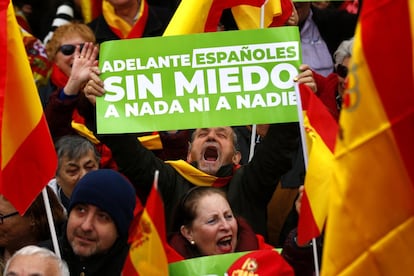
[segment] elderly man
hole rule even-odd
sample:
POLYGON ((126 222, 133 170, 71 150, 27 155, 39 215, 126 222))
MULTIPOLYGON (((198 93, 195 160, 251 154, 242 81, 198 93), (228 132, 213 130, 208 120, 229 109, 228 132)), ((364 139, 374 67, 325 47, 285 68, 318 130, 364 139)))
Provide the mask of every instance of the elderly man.
MULTIPOLYGON (((128 230, 133 218, 136 201, 134 188, 126 178, 116 171, 108 169, 100 169, 88 173, 82 177, 72 192, 68 211, 69 215, 67 225, 63 235, 59 240, 59 244, 62 257, 68 264, 71 275, 120 275, 129 249, 128 241, 128 230)), ((51 248, 50 240, 46 246, 51 248)))
POLYGON ((55 146, 58 159, 58 166, 56 172, 56 177, 51 180, 48 184, 57 195, 59 200, 64 207, 66 211, 69 206, 69 200, 76 185, 83 176, 90 171, 99 169, 100 157, 93 144, 87 139, 81 136, 75 135, 69 135, 61 137, 56 143, 55 146))
POLYGON ((69 276, 69 272, 67 264, 51 251, 45 248, 40 247, 32 245, 30 245, 22 248, 14 253, 12 257, 7 261, 4 271, 3 275, 8 276, 40 275, 47 276, 69 276))

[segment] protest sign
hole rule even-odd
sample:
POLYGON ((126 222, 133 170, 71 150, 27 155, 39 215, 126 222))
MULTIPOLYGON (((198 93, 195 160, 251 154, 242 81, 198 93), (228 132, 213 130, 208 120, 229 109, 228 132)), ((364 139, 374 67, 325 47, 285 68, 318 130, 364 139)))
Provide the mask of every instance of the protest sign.
POLYGON ((301 54, 299 32, 297 27, 272 28, 242 31, 232 31, 174 36, 133 39, 106 42, 101 45, 99 65, 106 92, 104 97, 97 97, 97 119, 98 133, 125 133, 185 129, 229 125, 234 126, 267 123, 290 122, 297 121, 296 97, 293 80, 298 74, 298 68, 301 62, 301 54))
MULTIPOLYGON (((191 275, 198 276, 221 276, 262 275, 258 271, 268 270, 266 271, 276 270, 280 271, 280 275, 291 275, 283 273, 288 265, 283 261, 281 256, 279 255, 282 250, 279 247, 272 250, 267 249, 232 253, 206 256, 188 259, 181 261, 169 264, 169 275, 172 276, 191 275), (247 261, 246 257, 249 257, 255 265, 248 271, 249 262, 247 261), (241 259, 244 263, 244 267, 239 267, 239 269, 235 269, 240 261, 241 259), (229 269, 232 269, 233 273, 229 275, 229 269), (243 261, 245 258, 247 262, 243 261)), ((267 275, 274 275, 268 273, 267 275)))

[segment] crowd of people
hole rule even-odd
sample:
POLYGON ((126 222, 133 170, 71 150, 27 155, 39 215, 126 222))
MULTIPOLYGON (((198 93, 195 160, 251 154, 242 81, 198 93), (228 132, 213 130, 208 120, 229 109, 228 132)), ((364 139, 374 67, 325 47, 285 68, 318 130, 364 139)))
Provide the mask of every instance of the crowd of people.
MULTIPOLYGON (((98 134, 96 130, 96 98, 105 94, 98 63, 99 44, 105 41, 161 36, 181 1, 135 0, 104 0, 99 5, 99 15, 87 21, 80 1, 56 1, 48 6, 54 11, 37 21, 33 17, 40 14, 38 1, 20 0, 13 2, 21 31, 34 37, 26 47, 43 108, 55 146, 58 160, 55 177, 46 185, 54 220, 60 252, 55 252, 41 194, 24 215, 20 215, 7 199, 0 195, 0 262, 3 275, 25 275, 30 272, 40 275, 120 275, 129 249, 128 234, 133 218, 141 214, 153 184, 155 171, 159 171, 158 189, 164 201, 168 243, 183 259, 237 252, 283 248, 282 253, 274 262, 285 264, 292 275, 314 275, 312 249, 308 246, 299 246, 296 242, 296 229, 305 173, 299 123, 282 123, 257 126, 254 154, 250 154, 251 126, 228 126, 140 133, 98 134), (274 213, 269 212, 269 206, 274 206, 275 194, 284 190, 293 191, 294 196, 283 202, 284 215, 275 240, 269 232, 274 213), (33 40, 37 48, 38 59, 43 56, 40 82, 38 64, 33 57, 33 40), (155 137, 155 142, 141 139, 148 136, 155 137)), ((335 120, 339 118, 352 50, 353 37, 362 1, 340 1, 300 2, 282 0, 289 11, 280 25, 298 25, 300 33, 303 63, 295 80, 301 86, 307 86, 320 98, 335 120)), ((217 28, 218 31, 237 29, 237 23, 232 16, 231 9, 226 9, 217 28)), ((322 248, 322 239, 318 239, 318 248, 322 248)))

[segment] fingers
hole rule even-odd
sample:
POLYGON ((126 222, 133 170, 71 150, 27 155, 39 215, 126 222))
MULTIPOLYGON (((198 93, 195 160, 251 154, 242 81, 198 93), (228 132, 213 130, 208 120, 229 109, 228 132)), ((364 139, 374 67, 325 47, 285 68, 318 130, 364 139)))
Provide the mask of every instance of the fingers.
POLYGON ((298 74, 298 76, 293 80, 296 82, 300 84, 304 84, 307 85, 315 94, 317 91, 317 86, 315 80, 313 76, 313 72, 309 66, 310 65, 305 64, 301 64, 303 65, 300 65, 299 70, 302 72, 298 74))
POLYGON ((298 190, 299 194, 299 195, 295 202, 295 207, 298 214, 300 214, 301 204, 302 196, 303 198, 304 187, 305 186, 301 185, 298 190))
POLYGON ((84 92, 86 96, 102 96, 104 93, 103 83, 102 82, 97 75, 94 75, 87 83, 84 89, 84 92), (97 80, 96 78, 97 76, 97 80))

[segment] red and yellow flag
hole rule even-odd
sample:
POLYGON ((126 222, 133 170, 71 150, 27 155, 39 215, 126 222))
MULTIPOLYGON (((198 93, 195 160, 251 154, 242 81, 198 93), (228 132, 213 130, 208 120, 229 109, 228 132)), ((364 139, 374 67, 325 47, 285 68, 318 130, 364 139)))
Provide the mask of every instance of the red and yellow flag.
POLYGON ((413 258, 414 238, 414 74, 413 66, 414 50, 414 0, 364 0, 355 36, 350 74, 349 87, 346 93, 346 101, 340 117, 341 134, 337 141, 335 152, 335 171, 332 185, 326 230, 322 266, 322 275, 412 275, 414 268, 413 258))
POLYGON ((56 154, 42 108, 23 43, 22 37, 14 13, 12 3, 8 1, 0 1, 0 59, 2 63, 0 67, 0 135, 1 156, 0 181, 0 193, 6 197, 21 214, 25 212, 36 197, 54 175, 57 163, 56 154))
POLYGON ((258 7, 262 6, 265 0, 196 0, 198 1, 190 0, 182 0, 174 15, 164 33, 164 36, 173 35, 187 34, 209 32, 216 32, 222 12, 225 9, 234 7, 240 5, 248 5, 258 7))
POLYGON ((124 267, 122 275, 135 276, 133 275, 148 276, 161 276, 168 275, 168 264, 172 262, 183 260, 184 259, 167 244, 166 233, 164 209, 164 205, 161 196, 157 190, 158 176, 157 170, 154 179, 154 184, 146 203, 145 209, 141 215, 135 217, 130 229, 129 237, 130 249, 124 267))
POLYGON ((332 180, 334 154, 335 143, 338 130, 338 125, 334 118, 319 98, 307 86, 303 85, 300 89, 302 108, 305 114, 304 119, 304 126, 306 133, 306 142, 308 150, 308 165, 305 180, 305 188, 302 199, 301 208, 298 225, 298 244, 304 244, 317 237, 321 234, 327 217, 329 197, 329 190, 332 180))
POLYGON ((103 0, 79 0, 79 4, 81 8, 83 18, 85 23, 89 23, 97 17, 102 13, 102 4, 103 0))
POLYGON ((269 0, 265 2, 263 12, 263 18, 260 17, 262 12, 261 7, 257 7, 249 5, 243 5, 237 6, 232 8, 232 13, 239 29, 241 30, 250 29, 254 29, 261 28, 261 22, 263 22, 263 28, 272 27, 283 26, 287 20, 291 15, 293 10, 293 4, 292 0, 269 0))

